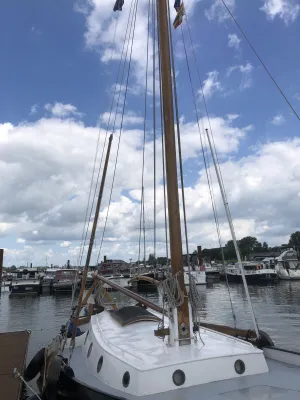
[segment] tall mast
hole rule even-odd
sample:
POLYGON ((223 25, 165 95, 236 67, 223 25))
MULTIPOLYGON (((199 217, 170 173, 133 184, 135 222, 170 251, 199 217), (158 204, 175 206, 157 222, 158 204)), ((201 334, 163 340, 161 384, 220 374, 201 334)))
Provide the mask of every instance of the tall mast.
POLYGON ((188 301, 187 295, 184 283, 184 275, 181 230, 179 206, 178 183, 177 171, 176 146, 174 124, 173 99, 171 70, 170 59, 170 53, 167 4, 165 0, 157 0, 157 23, 159 31, 159 48, 161 60, 161 76, 164 120, 165 151, 168 204, 171 262, 173 276, 178 273, 178 278, 180 289, 184 294, 184 300, 183 304, 177 307, 178 333, 179 345, 190 344, 190 327, 188 301))

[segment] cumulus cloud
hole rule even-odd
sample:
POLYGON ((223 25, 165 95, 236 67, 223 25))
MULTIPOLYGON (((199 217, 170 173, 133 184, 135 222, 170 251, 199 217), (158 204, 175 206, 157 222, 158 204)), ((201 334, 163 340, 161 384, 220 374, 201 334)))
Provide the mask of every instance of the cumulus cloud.
POLYGON ((284 124, 285 120, 284 116, 280 114, 278 114, 272 118, 271 123, 276 126, 280 126, 280 125, 284 124))
POLYGON ((239 50, 240 46, 241 39, 234 33, 235 34, 228 34, 228 47, 232 48, 236 48, 234 49, 239 50))
POLYGON ((232 66, 227 69, 227 74, 225 74, 229 77, 234 71, 238 71, 241 73, 242 77, 240 84, 240 90, 249 89, 252 85, 252 74, 253 68, 252 63, 248 62, 244 65, 238 65, 232 66))
POLYGON ((114 123, 118 126, 121 122, 121 119, 123 123, 123 126, 134 125, 139 125, 143 123, 144 119, 143 117, 139 116, 135 113, 133 111, 129 111, 123 115, 123 120, 122 120, 122 115, 120 114, 115 115, 115 113, 110 119, 110 113, 108 112, 101 114, 100 118, 100 122, 104 124, 107 124, 110 120, 110 124, 116 117, 116 122, 114 123))
MULTIPOLYGON (((32 123, 23 123, 19 125, 8 123, 0 124, 0 170, 3 195, 0 200, 0 235, 8 237, 17 236, 19 245, 26 243, 27 248, 11 250, 6 253, 7 263, 32 262, 44 265, 46 252, 54 263, 65 263, 67 259, 71 259, 72 264, 76 265, 85 217, 87 199, 93 167, 93 161, 99 127, 87 127, 81 122, 70 119, 58 119, 53 117, 41 119, 32 123)), ((143 130, 131 128, 124 129, 122 135, 112 200, 102 255, 106 253, 116 257, 137 256, 138 248, 142 153, 143 130)), ((231 115, 226 118, 216 117, 210 118, 217 148, 221 158, 236 152, 240 143, 250 130, 252 126, 239 126, 237 116, 231 115)), ((184 163, 193 162, 195 167, 195 178, 202 165, 196 164, 201 153, 201 144, 196 121, 182 122, 181 127, 182 150, 184 163)), ((146 143, 145 156, 145 174, 144 178, 147 219, 146 223, 151 227, 153 211, 153 143, 150 138, 146 143)), ((157 137, 157 173, 158 247, 163 254, 164 226, 161 147, 161 139, 157 137)), ((107 210, 119 136, 115 133, 108 170, 96 241, 99 246, 107 210)), ((100 163, 100 155, 105 139, 105 130, 100 130, 100 150, 97 161, 97 169, 100 163)), ((206 124, 207 120, 201 120, 200 124, 206 124)), ((96 251, 93 257, 93 263, 96 258, 96 251)), ((152 239, 148 239, 150 245, 152 239)))
POLYGON ((65 104, 57 102, 53 104, 49 103, 45 104, 44 108, 54 116, 57 117, 62 118, 72 116, 77 116, 79 117, 83 115, 82 113, 78 112, 77 108, 74 105, 70 104, 65 104))
MULTIPOLYGON (((213 0, 213 4, 209 8, 205 10, 205 15, 209 21, 215 20, 215 18, 219 22, 223 22, 226 20, 231 18, 228 12, 221 1, 222 0, 213 0)), ((233 12, 235 8, 235 0, 227 0, 226 3, 231 12, 233 12)))
POLYGON ((273 20, 277 17, 283 20, 286 25, 288 25, 294 22, 298 16, 300 12, 300 6, 296 0, 264 0, 264 4, 261 8, 262 11, 266 13, 268 19, 273 20))
MULTIPOLYGON (((86 30, 84 35, 85 43, 88 49, 95 51, 100 54, 100 58, 101 62, 106 64, 115 61, 121 60, 124 41, 125 39, 125 45, 123 55, 124 60, 128 43, 130 50, 132 33, 130 29, 126 30, 129 18, 131 20, 133 13, 133 6, 126 2, 121 13, 113 13, 113 3, 109 0, 84 0, 76 3, 75 10, 81 13, 85 16, 86 24, 86 30)), ((134 83, 140 87, 144 87, 145 83, 146 63, 146 58, 147 52, 145 51, 147 42, 148 6, 148 2, 139 2, 137 10, 134 39, 131 58, 132 62, 132 75, 134 83)), ((190 0, 185 6, 188 14, 192 13, 197 0, 190 0)), ((152 60, 153 50, 152 38, 150 36, 149 41, 149 60, 152 60)), ((152 62, 149 62, 148 68, 149 78, 152 74, 153 68, 152 62)), ((172 5, 170 9, 172 19, 175 18, 176 13, 172 5)), ((151 85, 147 88, 151 91, 151 85)))
POLYGON ((214 96, 212 95, 223 90, 221 83, 219 80, 219 75, 218 71, 212 71, 207 73, 207 79, 203 81, 202 91, 201 88, 198 92, 202 97, 202 92, 206 99, 214 96))
POLYGON ((35 104, 31 106, 30 111, 30 115, 33 115, 37 113, 38 109, 38 104, 35 104))
POLYGON ((69 241, 64 241, 60 243, 60 247, 69 247, 72 243, 69 241))

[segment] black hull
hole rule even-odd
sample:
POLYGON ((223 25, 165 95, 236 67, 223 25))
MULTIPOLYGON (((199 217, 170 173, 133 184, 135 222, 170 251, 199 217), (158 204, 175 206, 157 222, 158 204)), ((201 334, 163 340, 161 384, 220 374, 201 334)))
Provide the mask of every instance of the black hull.
MULTIPOLYGON (((62 370, 60 374, 59 381, 58 386, 57 384, 56 400, 126 400, 123 398, 104 393, 82 384, 75 379, 69 376, 62 370)), ((52 397, 46 394, 41 398, 44 400, 51 400, 52 397)))
POLYGON ((36 296, 41 294, 41 289, 42 289, 41 285, 31 284, 27 284, 29 285, 15 285, 11 286, 11 289, 10 296, 26 296, 24 295, 36 296))
MULTIPOLYGON (((258 283, 259 284, 274 282, 278 281, 278 277, 276 276, 270 276, 270 274, 254 274, 252 275, 246 275, 246 279, 247 283, 252 284, 258 283)), ((240 275, 235 275, 227 274, 228 281, 231 282, 242 283, 242 276, 240 275)), ((224 274, 223 279, 224 281, 226 278, 224 274)))

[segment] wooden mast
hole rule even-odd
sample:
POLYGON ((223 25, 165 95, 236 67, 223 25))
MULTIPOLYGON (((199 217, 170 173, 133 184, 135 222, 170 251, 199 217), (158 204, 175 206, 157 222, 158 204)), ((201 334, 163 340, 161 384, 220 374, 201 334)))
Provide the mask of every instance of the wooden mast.
POLYGON ((167 0, 157 0, 157 18, 159 33, 159 48, 161 60, 161 76, 163 104, 165 147, 166 170, 168 203, 168 208, 170 243, 171 261, 172 271, 173 275, 179 273, 178 277, 180 288, 184 294, 184 301, 182 305, 177 307, 178 325, 178 336, 180 345, 186 344, 190 344, 190 325, 189 316, 188 299, 184 283, 184 276, 181 231, 179 205, 178 184, 177 169, 176 148, 174 124, 173 100, 170 58, 169 33, 168 24, 167 0))
POLYGON ((87 255, 85 266, 83 273, 78 301, 78 304, 76 309, 75 316, 74 328, 72 334, 72 344, 74 345, 74 341, 78 324, 79 315, 82 307, 83 296, 85 288, 86 281, 88 269, 90 264, 91 255, 95 237, 98 220, 100 209, 103 192, 106 176, 110 153, 113 136, 112 133, 109 138, 109 141, 106 156, 102 177, 101 183, 100 185, 99 194, 96 206, 95 214, 93 224, 87 255))

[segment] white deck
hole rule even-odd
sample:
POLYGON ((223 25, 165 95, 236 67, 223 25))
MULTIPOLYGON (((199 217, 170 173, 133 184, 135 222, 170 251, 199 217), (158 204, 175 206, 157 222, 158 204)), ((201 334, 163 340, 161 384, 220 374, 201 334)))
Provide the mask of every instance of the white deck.
POLYGON ((104 383, 118 390, 122 390, 126 393, 139 396, 148 395, 201 384, 267 372, 268 368, 262 351, 243 341, 208 330, 201 329, 201 335, 204 345, 199 339, 188 346, 168 346, 167 342, 154 336, 154 330, 158 328, 156 322, 140 322, 124 327, 115 322, 106 311, 98 315, 92 317, 86 342, 82 348, 82 361, 85 365, 84 369, 95 378, 99 385, 104 383), (172 380, 173 373, 178 369, 183 370, 186 378, 185 382, 181 387, 176 387, 172 380), (246 371, 242 376, 235 373, 234 364, 239 358, 245 363, 246 371), (130 374, 130 385, 125 389, 122 384, 122 377, 127 370, 130 374), (101 356, 103 356, 103 365, 99 374, 97 371, 97 365, 101 356), (89 358, 87 352, 93 343, 89 358))

